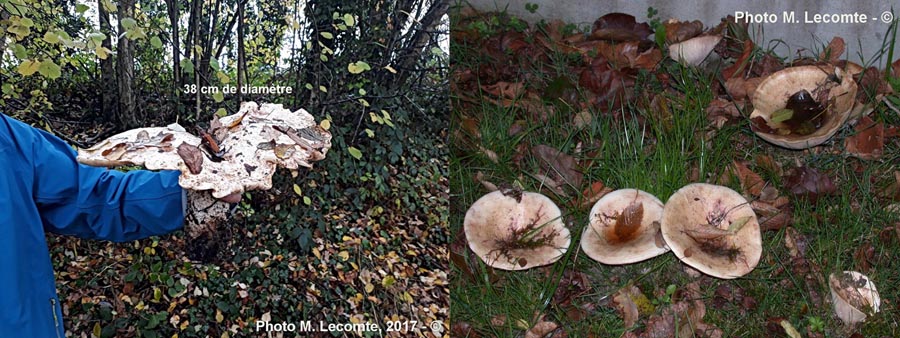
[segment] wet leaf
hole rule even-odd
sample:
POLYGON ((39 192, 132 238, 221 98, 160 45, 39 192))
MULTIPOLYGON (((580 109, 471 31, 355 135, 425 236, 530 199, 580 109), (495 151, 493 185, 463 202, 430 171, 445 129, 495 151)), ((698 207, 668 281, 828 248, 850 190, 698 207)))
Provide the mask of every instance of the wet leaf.
POLYGON ((126 151, 127 147, 127 143, 119 143, 101 152, 101 155, 110 160, 114 161, 119 159, 126 151))
POLYGON ((198 147, 185 143, 183 143, 177 147, 177 153, 182 159, 192 174, 198 174, 202 171, 203 157, 202 153, 198 147))
POLYGON ((741 78, 743 77, 743 72, 747 67, 750 63, 753 50, 755 46, 751 40, 744 40, 743 50, 741 56, 737 59, 733 65, 726 68, 722 71, 722 75, 724 79, 741 78))
POLYGON ((295 145, 287 144, 276 144, 274 150, 275 155, 280 159, 285 159, 290 158, 294 154, 296 149, 295 145))
POLYGON ((637 202, 633 202, 620 213, 614 217, 614 223, 607 233, 607 237, 610 244, 619 244, 626 243, 635 238, 638 233, 637 231, 641 228, 641 220, 642 222, 644 208, 642 203, 637 202))

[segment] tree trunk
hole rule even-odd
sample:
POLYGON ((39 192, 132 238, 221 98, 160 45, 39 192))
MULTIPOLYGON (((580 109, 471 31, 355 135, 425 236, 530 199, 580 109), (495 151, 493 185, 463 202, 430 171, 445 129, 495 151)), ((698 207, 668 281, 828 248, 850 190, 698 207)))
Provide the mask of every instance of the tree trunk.
MULTIPOLYGON (((118 116, 117 95, 116 72, 113 54, 109 54, 106 59, 100 59, 101 76, 102 98, 101 114, 108 121, 114 120, 118 116)), ((107 36, 102 42, 102 47, 112 50, 111 39, 113 33, 108 13, 102 3, 102 0, 98 0, 98 7, 100 31, 107 36)))
POLYGON ((237 34, 238 38, 237 49, 238 54, 237 73, 237 79, 238 93, 237 91, 238 105, 243 101, 243 97, 242 86, 245 85, 246 79, 246 72, 244 44, 244 31, 245 27, 244 18, 244 13, 245 1, 240 1, 238 5, 237 34))
POLYGON ((406 80, 412 74, 411 69, 413 69, 424 51, 424 47, 428 46, 433 32, 440 23, 443 16, 449 8, 449 0, 438 0, 432 4, 428 11, 419 22, 419 27, 413 26, 414 33, 412 37, 407 40, 407 44, 403 49, 399 62, 400 72, 399 76, 395 78, 395 83, 400 83, 406 80))
MULTIPOLYGON (((123 35, 118 41, 116 64, 117 64, 117 77, 119 96, 118 104, 119 110, 119 122, 127 129, 135 128, 139 127, 143 119, 139 115, 139 110, 136 104, 133 89, 134 63, 133 56, 133 46, 131 41, 123 35)), ((133 17, 135 3, 134 0, 121 0, 118 5, 119 19, 118 32, 123 32, 126 30, 121 26, 122 19, 133 17)))
POLYGON ((180 55, 181 57, 179 30, 179 10, 178 1, 174 0, 166 0, 169 19, 172 27, 171 39, 172 43, 173 59, 172 68, 173 66, 173 82, 177 93, 181 91, 181 84, 182 73, 180 69, 180 55))

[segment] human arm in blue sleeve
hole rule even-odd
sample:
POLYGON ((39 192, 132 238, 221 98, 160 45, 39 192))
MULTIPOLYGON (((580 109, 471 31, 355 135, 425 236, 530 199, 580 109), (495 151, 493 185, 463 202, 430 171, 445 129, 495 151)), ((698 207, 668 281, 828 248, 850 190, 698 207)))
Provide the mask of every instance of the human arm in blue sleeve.
POLYGON ((19 127, 31 129, 18 135, 32 136, 30 140, 18 140, 22 143, 30 143, 32 151, 31 164, 34 171, 33 198, 41 214, 42 221, 46 231, 85 238, 108 240, 118 242, 129 241, 155 235, 163 235, 182 228, 184 216, 183 204, 184 192, 178 184, 179 171, 154 172, 141 170, 126 173, 78 164, 75 151, 63 141, 48 133, 14 121, 19 127))

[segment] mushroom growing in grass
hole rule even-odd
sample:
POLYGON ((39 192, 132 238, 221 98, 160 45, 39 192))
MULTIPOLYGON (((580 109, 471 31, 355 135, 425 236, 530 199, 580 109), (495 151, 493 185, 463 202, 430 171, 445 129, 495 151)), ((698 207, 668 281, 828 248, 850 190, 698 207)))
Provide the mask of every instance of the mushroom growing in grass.
POLYGON ((873 282, 867 276, 855 271, 845 271, 839 274, 833 273, 829 275, 829 286, 835 313, 844 323, 849 325, 864 321, 869 315, 873 315, 879 311, 881 301, 877 290, 873 282))
POLYGON ((708 35, 706 36, 698 36, 682 42, 673 44, 669 46, 669 55, 672 59, 687 65, 696 66, 700 64, 707 57, 723 37, 719 35, 708 35))
POLYGON ((570 242, 570 233, 563 223, 560 209, 547 197, 538 193, 526 192, 516 189, 503 189, 489 193, 478 200, 467 210, 464 221, 464 229, 470 249, 487 264, 495 268, 507 270, 522 270, 553 263, 566 253, 570 242))
POLYGON ((663 203, 656 197, 646 192, 635 189, 620 189, 606 195, 595 203, 589 214, 590 223, 585 229, 581 238, 581 247, 586 254, 593 259, 605 264, 617 265, 637 262, 657 256, 669 251, 660 234, 660 225, 659 221, 662 215, 663 203))
POLYGON ((802 66, 790 68, 774 73, 761 82, 757 88, 753 97, 754 110, 750 115, 752 130, 762 138, 774 144, 791 149, 803 149, 819 145, 832 137, 845 122, 852 111, 855 101, 857 86, 852 78, 839 68, 827 66, 802 66))
POLYGON ((759 224, 756 216, 748 202, 739 193, 726 187, 702 183, 694 183, 681 188, 672 195, 664 206, 661 221, 661 231, 665 241, 680 260, 692 267, 714 277, 732 279, 745 275, 754 269, 760 260, 762 245, 759 224))

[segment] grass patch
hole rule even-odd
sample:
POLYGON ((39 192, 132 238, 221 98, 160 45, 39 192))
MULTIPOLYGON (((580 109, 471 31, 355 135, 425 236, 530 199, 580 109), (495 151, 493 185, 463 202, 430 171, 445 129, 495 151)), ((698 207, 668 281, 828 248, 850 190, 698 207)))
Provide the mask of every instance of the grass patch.
MULTIPOLYGON (((518 184, 528 191, 539 191, 555 200, 563 211, 563 217, 573 236, 569 252, 553 265, 519 272, 494 271, 472 255, 466 262, 475 273, 474 281, 464 278, 460 266, 452 265, 450 293, 455 323, 467 323, 482 336, 518 336, 542 318, 559 323, 570 336, 586 336, 602 331, 604 336, 619 336, 633 328, 626 328, 621 317, 607 302, 618 289, 633 283, 652 301, 665 303, 665 290, 672 285, 677 289, 699 279, 707 313, 704 321, 723 329, 724 336, 767 337, 766 322, 774 318, 786 318, 806 336, 809 332, 841 337, 857 331, 866 336, 897 336, 899 316, 894 302, 900 295, 897 272, 900 267, 900 239, 881 235, 884 228, 900 221, 900 216, 884 209, 892 201, 882 195, 891 183, 900 155, 900 142, 893 138, 886 143, 881 161, 861 161, 843 154, 843 140, 856 134, 852 127, 845 126, 827 144, 810 151, 788 151, 769 144, 751 132, 747 118, 718 128, 711 125, 705 110, 717 96, 720 69, 704 70, 663 60, 657 68, 637 75, 632 98, 614 111, 595 106, 581 107, 561 99, 547 98, 542 102, 549 116, 544 120, 531 119, 529 110, 513 105, 498 105, 489 93, 452 92, 451 130, 478 130, 480 140, 467 133, 461 138, 451 138, 450 176, 451 194, 450 222, 453 233, 461 232, 466 209, 487 191, 476 177, 485 182, 518 184), (580 237, 587 223, 590 206, 579 206, 580 192, 597 180, 614 189, 633 188, 644 190, 665 201, 678 189, 691 182, 719 182, 741 192, 740 183, 729 170, 734 160, 748 161, 750 168, 791 201, 794 228, 809 240, 805 258, 815 272, 798 271, 785 245, 786 229, 763 232, 763 256, 753 272, 735 280, 720 280, 704 276, 695 279, 682 272, 682 265, 671 253, 636 264, 617 266, 601 265, 580 252, 580 237), (826 281, 829 273, 862 269, 858 249, 869 244, 873 250, 866 273, 876 284, 883 300, 881 311, 858 328, 848 329, 833 314, 826 284, 814 284, 812 291, 804 279, 807 274, 826 281), (566 195, 554 194, 534 174, 549 175, 527 149, 542 143, 575 157, 585 178, 577 187, 566 181, 566 195), (837 192, 812 203, 787 191, 781 169, 790 169, 798 162, 827 174, 837 186, 837 192), (590 282, 589 291, 569 299, 564 307, 553 298, 570 285, 562 282, 572 272, 584 273, 590 282), (771 155, 778 169, 757 165, 757 157, 771 155), (577 128, 574 116, 585 111, 591 116, 590 122, 577 128), (572 319, 572 308, 588 309, 579 320, 572 319), (512 135, 509 130, 525 119, 523 130, 512 135), (656 94, 661 103, 640 102, 656 94), (473 143, 496 154, 495 161, 473 143), (668 77, 668 85, 660 84, 659 73, 668 77), (818 306, 814 294, 825 301, 818 306)), ((566 71, 581 61, 559 52, 519 70, 516 77, 539 92, 562 76, 577 85, 577 75, 566 71)), ((491 59, 477 44, 454 40, 452 45, 453 67, 459 71, 493 65, 491 59)), ((870 117, 891 126, 900 125, 900 116, 879 103, 870 117)), ((490 14, 498 17, 491 33, 501 35, 504 14, 490 14)), ((574 91, 582 97, 588 96, 586 88, 575 86, 574 91)))

